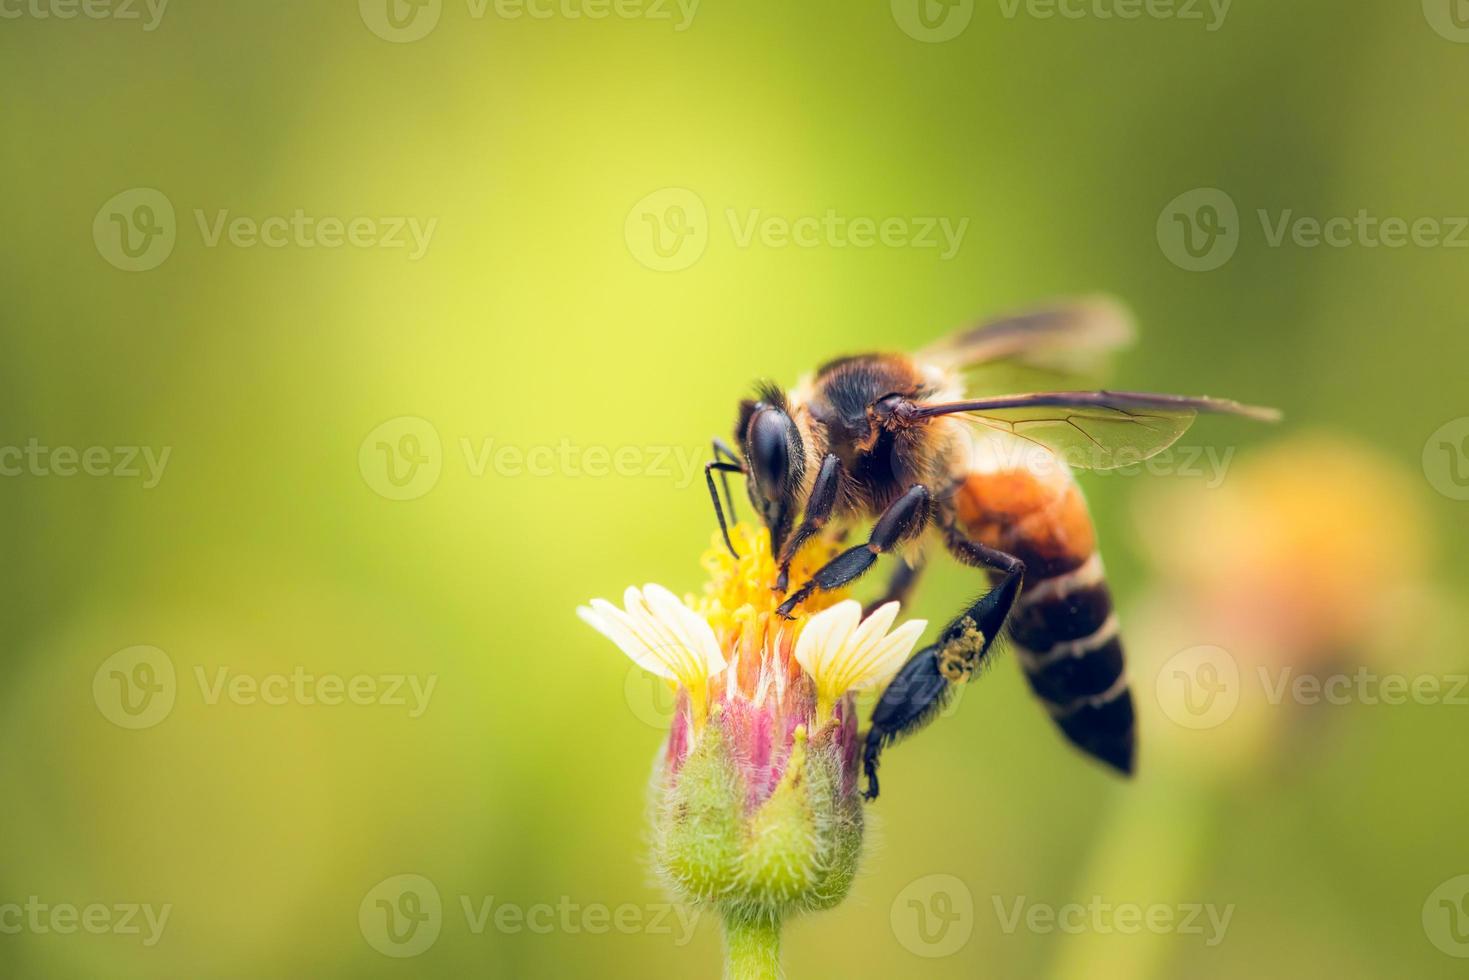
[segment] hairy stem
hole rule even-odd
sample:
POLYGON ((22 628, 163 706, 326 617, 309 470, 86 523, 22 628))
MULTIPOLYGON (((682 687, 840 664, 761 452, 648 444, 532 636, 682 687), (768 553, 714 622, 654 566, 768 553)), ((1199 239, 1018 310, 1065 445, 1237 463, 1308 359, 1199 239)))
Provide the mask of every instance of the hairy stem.
POLYGON ((784 976, 780 966, 780 922, 763 916, 743 916, 737 912, 730 912, 725 915, 724 924, 726 965, 724 974, 725 980, 781 980, 784 976))

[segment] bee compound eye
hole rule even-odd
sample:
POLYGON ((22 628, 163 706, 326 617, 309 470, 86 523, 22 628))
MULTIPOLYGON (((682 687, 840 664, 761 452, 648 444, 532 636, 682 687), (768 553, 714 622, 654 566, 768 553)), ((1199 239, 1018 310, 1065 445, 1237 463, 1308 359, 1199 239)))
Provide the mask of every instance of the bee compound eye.
POLYGON ((748 435, 749 450, 754 479, 762 494, 768 499, 774 500, 782 493, 790 471, 791 419, 779 409, 767 408, 756 413, 751 420, 748 435))

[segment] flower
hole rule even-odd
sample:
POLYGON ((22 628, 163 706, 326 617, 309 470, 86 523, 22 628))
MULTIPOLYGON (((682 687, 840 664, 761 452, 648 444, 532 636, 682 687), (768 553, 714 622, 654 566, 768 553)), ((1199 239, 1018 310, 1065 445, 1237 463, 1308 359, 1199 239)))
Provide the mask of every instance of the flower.
POLYGON ((847 693, 866 690, 892 677, 906 660, 927 624, 921 620, 910 621, 892 633, 888 632, 898 614, 899 602, 886 603, 861 622, 861 605, 853 600, 846 600, 812 617, 795 648, 795 659, 814 681, 816 689, 818 722, 831 717, 833 705, 847 693))
MULTIPOLYGON (((858 754, 855 694, 888 682, 910 655, 927 623, 913 620, 894 629, 899 604, 889 602, 863 618, 861 606, 841 589, 813 594, 803 606, 807 617, 788 621, 775 611, 784 596, 774 589, 779 569, 766 532, 741 525, 731 530, 741 557, 731 556, 717 539, 702 561, 711 578, 702 594, 681 600, 657 584, 626 590, 623 609, 600 599, 577 612, 642 668, 668 681, 676 691, 675 717, 654 778, 654 861, 663 878, 688 901, 716 906, 724 916, 731 956, 753 949, 768 955, 781 921, 790 913, 834 907, 849 891, 861 852, 863 821, 857 782, 858 754)), ((791 581, 804 582, 839 550, 834 542, 818 539, 808 543, 791 565, 791 581)))

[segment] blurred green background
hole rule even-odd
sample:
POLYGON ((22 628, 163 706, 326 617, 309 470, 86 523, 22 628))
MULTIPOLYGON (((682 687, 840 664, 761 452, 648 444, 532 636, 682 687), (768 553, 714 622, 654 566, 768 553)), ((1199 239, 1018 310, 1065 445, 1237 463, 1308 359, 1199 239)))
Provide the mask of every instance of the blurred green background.
MULTIPOLYGON (((1355 437, 1403 475, 1432 545, 1424 580, 1441 595, 1463 589, 1469 529, 1451 472, 1423 463, 1437 429, 1464 416, 1466 249, 1272 244, 1256 213, 1446 219, 1469 213, 1462 109, 1469 55, 1450 4, 1235 3, 1224 16, 1054 16, 1001 4, 767 3, 625 6, 600 19, 568 0, 540 18, 462 1, 170 3, 150 31, 150 8, 0 0, 0 286, 0 446, 169 448, 155 486, 111 453, 108 476, 18 466, 2 479, 4 685, 0 700, 0 903, 171 905, 162 937, 0 926, 2 972, 17 977, 711 976, 720 938, 712 919, 685 938, 647 870, 642 807, 662 709, 622 656, 573 617, 576 604, 647 580, 693 591, 713 522, 696 467, 755 378, 790 381, 828 355, 917 345, 976 316, 1063 294, 1105 290, 1135 308, 1143 337, 1112 378, 1119 387, 1227 395, 1284 409, 1282 429, 1210 420, 1186 438, 1240 452, 1311 430, 1355 437), (829 212, 917 231, 925 216, 968 222, 956 254, 895 240, 864 247, 823 232, 813 247, 740 237, 752 213, 792 219, 829 212), (294 674, 434 680, 428 705, 336 704, 211 694, 220 675, 251 680, 294 674), (424 875, 442 898, 438 939, 414 957, 383 956, 368 937, 373 888, 401 874, 424 875), (1168 204, 1193 188, 1219 188, 1238 209, 1236 252, 1207 272, 1181 268, 1168 204), (116 723, 119 679, 149 680, 114 653, 155 647, 175 669, 172 709, 134 729, 116 723), (622 908, 631 927, 474 928, 469 906, 622 908), (263 244, 213 231, 222 215, 256 222, 301 211, 408 247, 330 246, 331 222, 263 244), (390 217, 433 231, 418 251, 390 217)), ((1281 741, 1201 808, 1148 753, 1168 733, 1143 725, 1141 777, 1122 785, 1066 749, 1006 661, 966 694, 960 711, 889 755, 866 871, 846 905, 788 929, 785 961, 792 976, 1046 976, 1089 937, 1001 926, 995 901, 1234 904, 1222 943, 1183 933, 1154 937, 1165 975, 1459 976, 1464 966, 1422 921, 1429 893, 1469 869, 1465 706, 1336 706, 1309 748, 1281 741), (957 877, 974 900, 968 940, 944 957, 905 942, 903 889, 935 873, 957 877), (1178 873, 1165 841, 1105 870, 1121 813, 1175 828, 1186 822, 1190 870, 1178 873)), ((1160 583, 1140 544, 1138 497, 1150 479, 1085 479, 1123 611, 1160 583)), ((939 559, 913 613, 943 619, 977 586, 939 559)), ((1431 663, 1463 669, 1462 636, 1450 633, 1431 663)), ((1152 698, 1153 678, 1136 666, 1139 703, 1152 698)))

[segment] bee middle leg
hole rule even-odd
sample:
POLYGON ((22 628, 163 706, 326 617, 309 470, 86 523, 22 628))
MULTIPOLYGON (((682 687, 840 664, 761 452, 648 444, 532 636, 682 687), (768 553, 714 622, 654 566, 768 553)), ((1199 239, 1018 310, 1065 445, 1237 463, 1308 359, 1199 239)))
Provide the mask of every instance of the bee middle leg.
POLYGON ((786 542, 778 556, 779 572, 774 591, 784 592, 788 587, 790 565, 802 546, 813 536, 826 527, 840 494, 844 472, 839 458, 834 454, 827 454, 814 482, 801 524, 786 542))
POLYGON ((776 612, 789 619, 794 609, 814 592, 836 589, 855 581, 875 564, 879 555, 889 552, 922 533, 931 516, 931 492, 921 484, 915 484, 885 510, 874 525, 867 542, 844 551, 819 569, 808 582, 785 600, 776 612))
POLYGON ((877 766, 882 750, 899 738, 922 727, 942 709, 958 685, 971 679, 986 663, 1019 594, 1026 566, 1019 558, 965 538, 956 531, 946 529, 945 540, 950 551, 964 564, 989 570, 1000 575, 998 583, 947 626, 934 644, 919 651, 902 667, 884 691, 873 711, 871 725, 866 735, 863 760, 867 786, 864 796, 871 801, 878 796, 877 766))

